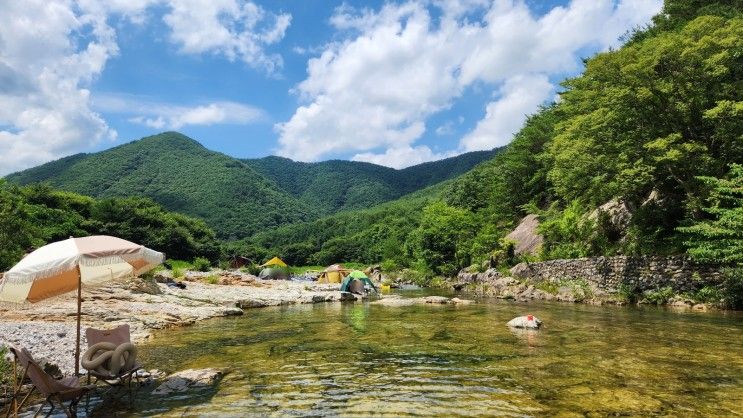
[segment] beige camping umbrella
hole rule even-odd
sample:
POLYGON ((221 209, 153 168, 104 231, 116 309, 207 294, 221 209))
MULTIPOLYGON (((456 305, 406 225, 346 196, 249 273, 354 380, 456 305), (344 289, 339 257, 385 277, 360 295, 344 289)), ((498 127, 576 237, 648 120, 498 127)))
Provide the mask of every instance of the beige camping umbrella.
POLYGON ((109 281, 131 277, 141 274, 164 262, 164 254, 116 237, 106 236, 91 236, 80 238, 73 238, 49 244, 38 249, 29 254, 5 274, 0 284, 0 302, 13 303, 34 303, 73 291, 77 290, 77 335, 75 371, 79 375, 81 300, 81 289, 83 285, 90 286, 102 284, 109 281))

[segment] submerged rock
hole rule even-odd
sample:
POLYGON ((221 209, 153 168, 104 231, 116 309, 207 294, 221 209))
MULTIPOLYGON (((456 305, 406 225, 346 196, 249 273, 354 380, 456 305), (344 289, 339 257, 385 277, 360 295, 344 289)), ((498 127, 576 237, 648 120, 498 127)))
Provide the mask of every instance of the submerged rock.
POLYGON ((708 308, 707 304, 701 303, 700 303, 692 306, 692 309, 696 311, 707 311, 708 309, 708 308))
POLYGON ((510 327, 517 328, 536 329, 540 328, 543 322, 535 316, 531 315, 527 315, 525 316, 521 316, 513 319, 506 324, 510 327))
POLYGON ((459 304, 465 305, 472 303, 474 301, 455 298, 450 299, 442 296, 432 296, 413 298, 405 298, 398 295, 385 295, 380 299, 371 303, 388 306, 396 306, 427 305, 425 304, 436 305, 459 304))
POLYGON ((452 298, 450 302, 454 304, 468 305, 469 304, 473 303, 473 301, 471 300, 462 299, 455 297, 456 298, 452 298))
POLYGON ((181 393, 193 389, 201 389, 210 387, 216 385, 223 376, 223 372, 216 369, 211 368, 207 369, 190 369, 178 372, 171 375, 159 386, 151 393, 158 395, 167 395, 173 393, 181 393))
POLYGON ((427 296, 429 297, 424 297, 423 300, 425 303, 436 304, 446 304, 450 303, 450 299, 446 297, 440 296, 427 296))
POLYGON ((402 306, 409 306, 414 305, 420 303, 418 298, 404 298, 398 295, 386 295, 386 296, 376 301, 371 303, 376 304, 387 306, 393 306, 397 307, 402 306))

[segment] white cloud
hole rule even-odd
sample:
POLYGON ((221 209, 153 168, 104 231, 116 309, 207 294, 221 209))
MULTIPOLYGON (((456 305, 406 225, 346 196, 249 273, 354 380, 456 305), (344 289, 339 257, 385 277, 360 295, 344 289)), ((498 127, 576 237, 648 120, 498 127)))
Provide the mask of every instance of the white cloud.
POLYGON ((296 87, 300 95, 311 102, 299 108, 288 122, 276 126, 280 136, 280 153, 291 158, 306 160, 315 160, 329 153, 374 149, 381 146, 400 147, 410 144, 425 132, 424 120, 427 116, 449 106, 452 92, 459 93, 460 87, 454 75, 457 59, 455 53, 446 47, 448 33, 432 33, 429 13, 421 4, 407 3, 401 6, 387 5, 377 14, 363 14, 359 16, 337 14, 332 23, 341 29, 362 28, 363 34, 353 40, 331 46, 319 57, 310 60, 308 66, 309 77, 296 87))
POLYGON ((0 15, 0 77, 3 81, 0 91, 0 155, 4 156, 0 169, 2 175, 76 151, 104 138, 115 138, 116 134, 97 113, 90 109, 88 85, 101 73, 108 58, 118 53, 113 31, 106 24, 104 16, 82 8, 76 9, 71 2, 59 1, 31 0, 22 2, 6 2, 0 15))
POLYGON ((500 96, 498 100, 490 102, 486 107, 486 116, 480 120, 474 130, 463 137, 460 142, 461 150, 468 151, 486 150, 508 144, 516 132, 520 129, 528 115, 534 112, 536 108, 552 96, 553 87, 545 75, 519 75, 506 80, 500 90, 500 96))
POLYGON ((159 102, 137 96, 116 94, 106 94, 96 97, 93 101, 94 108, 104 112, 129 115, 128 121, 157 129, 167 129, 176 130, 188 125, 238 124, 243 125, 268 119, 265 112, 258 108, 240 103, 225 101, 219 101, 193 106, 186 106, 159 102))
POLYGON ((534 112, 552 89, 547 80, 548 76, 579 70, 580 52, 587 47, 604 49, 617 44, 618 37, 630 28, 644 23, 660 10, 661 0, 619 0, 617 5, 611 0, 573 0, 567 7, 556 7, 542 17, 533 16, 524 1, 498 0, 488 3, 476 0, 439 0, 432 3, 440 9, 441 17, 433 18, 430 4, 414 1, 398 4, 387 4, 379 10, 355 10, 347 6, 337 9, 330 22, 347 39, 328 44, 320 56, 308 61, 308 77, 295 88, 303 103, 289 120, 276 126, 279 136, 279 154, 311 162, 329 154, 352 152, 368 160, 373 154, 367 152, 382 147, 389 150, 382 154, 390 157, 393 150, 418 150, 422 158, 436 155, 414 145, 425 132, 425 123, 428 117, 449 107, 470 87, 503 88, 500 97, 487 105, 486 116, 462 142, 459 150, 490 148, 510 140, 508 135, 522 125, 526 114, 534 112), (502 128, 493 126, 507 122, 502 128))
POLYGON ((440 136, 446 136, 454 134, 454 125, 452 121, 447 121, 436 128, 435 133, 440 136))
POLYGON ((421 145, 416 147, 406 146, 388 148, 384 153, 374 154, 376 153, 360 153, 353 156, 351 160, 367 162, 399 169, 409 166, 420 164, 429 161, 441 159, 454 156, 457 152, 434 153, 429 147, 421 145))
POLYGON ((250 1, 226 0, 211 0, 206 2, 199 0, 169 0, 170 12, 164 16, 164 20, 171 30, 170 37, 171 41, 179 46, 183 53, 193 54, 210 53, 222 55, 231 61, 239 59, 254 67, 264 69, 269 73, 273 73, 283 65, 281 55, 267 53, 264 48, 281 40, 291 22, 291 15, 287 14, 274 15, 266 11, 261 7, 250 1))
MULTIPOLYGON (((273 15, 252 2, 241 0, 200 2, 190 9, 184 0, 26 0, 3 2, 0 17, 0 154, 6 157, 0 165, 0 176, 86 149, 105 139, 115 139, 117 134, 91 105, 90 87, 102 73, 109 58, 119 53, 115 30, 107 21, 115 14, 140 25, 150 17, 153 6, 161 6, 170 11, 166 20, 172 32, 170 38, 186 53, 211 53, 224 55, 270 72, 280 67, 282 58, 265 53, 264 48, 282 39, 291 19, 289 14, 273 15)), ((247 123, 260 119, 264 115, 259 109, 233 102, 214 102, 189 108, 173 106, 144 110, 132 117, 151 127, 177 127, 196 124, 229 123, 247 123)))

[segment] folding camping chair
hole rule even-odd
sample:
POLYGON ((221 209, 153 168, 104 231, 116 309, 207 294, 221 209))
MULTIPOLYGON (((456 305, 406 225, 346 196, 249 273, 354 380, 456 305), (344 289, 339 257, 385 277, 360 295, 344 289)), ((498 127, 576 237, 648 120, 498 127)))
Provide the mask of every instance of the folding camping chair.
POLYGON ((36 412, 34 417, 38 416, 47 403, 52 407, 46 416, 49 416, 58 405, 68 417, 76 416, 77 406, 84 395, 94 388, 94 386, 81 386, 78 378, 73 376, 60 380, 56 380, 42 369, 34 360, 29 351, 24 348, 18 349, 10 346, 11 353, 15 356, 14 373, 16 380, 13 385, 13 398, 6 417, 10 417, 11 413, 17 414, 31 395, 36 390, 45 397, 45 401, 36 412), (32 389, 26 395, 19 404, 17 401, 20 390, 26 377, 30 379, 33 385, 32 389), (19 363, 24 373, 17 375, 17 367, 19 363), (64 402, 70 402, 66 408, 64 402))

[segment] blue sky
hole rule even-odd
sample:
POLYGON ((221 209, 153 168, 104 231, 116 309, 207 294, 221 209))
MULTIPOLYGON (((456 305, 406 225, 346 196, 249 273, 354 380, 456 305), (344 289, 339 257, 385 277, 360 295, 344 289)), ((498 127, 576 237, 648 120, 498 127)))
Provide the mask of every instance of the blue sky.
POLYGON ((582 58, 617 45, 619 35, 646 22, 661 9, 661 0, 575 0, 571 1, 505 0, 358 1, 132 0, 9 1, 0 16, 0 152, 11 157, 0 170, 1 175, 77 152, 94 152, 162 131, 176 130, 197 139, 208 148, 241 158, 277 154, 304 161, 343 158, 401 167, 460 153, 506 145, 523 122, 541 104, 555 100, 561 79, 580 73, 582 58))

